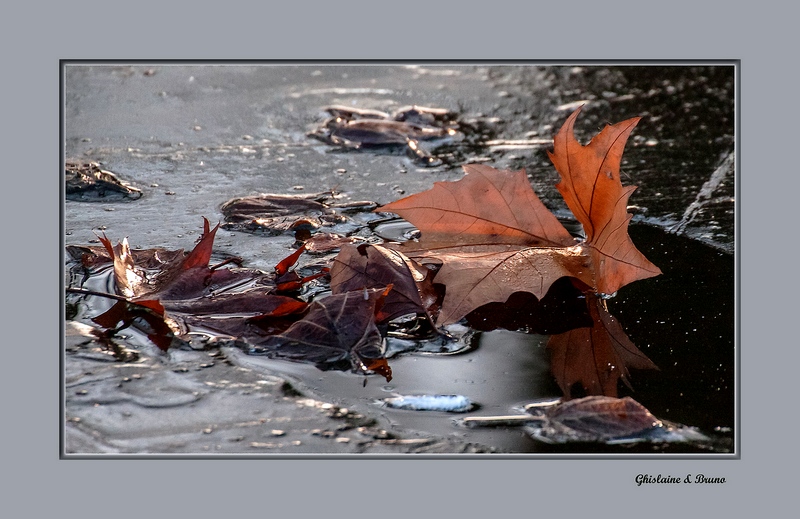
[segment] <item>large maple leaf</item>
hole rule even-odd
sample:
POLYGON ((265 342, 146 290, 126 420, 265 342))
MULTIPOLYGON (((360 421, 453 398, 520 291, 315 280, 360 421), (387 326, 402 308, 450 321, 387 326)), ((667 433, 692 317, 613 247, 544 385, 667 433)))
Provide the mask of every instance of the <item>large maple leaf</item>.
POLYGON ((529 292, 541 299, 554 281, 564 276, 576 278, 597 294, 612 294, 625 284, 661 273, 633 245, 627 233, 630 216, 625 208, 633 187, 624 188, 619 181, 619 169, 624 142, 639 118, 607 127, 586 147, 579 145, 572 134, 576 110, 556 136, 551 157, 563 180, 558 186, 576 217, 587 229, 587 240, 580 242, 574 239, 535 194, 524 171, 502 171, 483 164, 464 165, 465 177, 455 182, 436 182, 432 189, 385 205, 377 210, 396 213, 416 226, 421 232, 421 240, 396 246, 417 262, 441 264, 434 281, 446 285, 446 295, 436 322, 440 325, 455 322, 474 309, 491 302, 505 302, 513 292, 529 292))

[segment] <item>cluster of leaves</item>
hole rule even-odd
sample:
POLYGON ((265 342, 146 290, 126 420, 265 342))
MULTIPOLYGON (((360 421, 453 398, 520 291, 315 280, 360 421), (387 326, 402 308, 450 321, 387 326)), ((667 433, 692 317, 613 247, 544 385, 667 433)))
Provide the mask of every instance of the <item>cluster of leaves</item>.
POLYGON ((381 336, 376 326, 376 317, 391 286, 378 290, 362 290, 336 294, 308 303, 297 296, 307 282, 329 275, 327 267, 309 276, 301 276, 292 268, 305 250, 304 245, 277 264, 271 274, 253 269, 220 268, 231 260, 209 267, 214 238, 219 225, 211 229, 208 220, 204 218, 204 231, 194 249, 186 255, 183 250, 169 251, 161 249, 131 250, 126 239, 114 246, 104 235, 100 239, 104 247, 70 247, 72 255, 80 258, 84 267, 95 269, 112 262, 116 289, 120 296, 111 308, 92 320, 113 333, 132 325, 145 330, 149 339, 164 351, 192 329, 201 329, 220 337, 228 337, 251 352, 313 362, 323 367, 337 366, 344 362, 360 370, 379 372, 389 380, 391 373, 381 351, 381 336))
POLYGON ((351 368, 361 372, 377 372, 390 379, 392 373, 383 355, 382 339, 390 322, 413 315, 430 331, 511 303, 522 292, 544 302, 552 288, 566 280, 582 305, 583 325, 553 334, 550 340, 552 371, 567 399, 576 383, 588 394, 616 396, 618 381, 627 382, 628 368, 656 368, 635 346, 606 308, 605 299, 626 284, 661 273, 635 247, 628 236, 627 200, 635 187, 622 187, 619 171, 624 143, 639 118, 608 126, 586 146, 579 145, 572 133, 579 109, 571 115, 555 137, 551 159, 562 179, 557 187, 587 235, 584 241, 574 238, 536 196, 524 172, 501 171, 478 163, 464 166, 466 175, 457 182, 437 182, 431 189, 375 209, 379 212, 397 214, 420 229, 421 239, 399 243, 358 243, 334 241, 339 251, 329 265, 306 277, 291 269, 319 234, 277 265, 273 273, 209 265, 215 232, 205 219, 202 238, 191 252, 158 250, 131 251, 126 240, 115 246, 103 236, 103 247, 85 248, 80 253, 85 266, 111 261, 120 301, 93 321, 111 331, 145 321, 150 338, 164 350, 190 328, 212 330, 236 340, 250 352, 315 363, 322 368, 351 368), (300 291, 311 280, 328 281, 331 295, 306 301, 300 291))
POLYGON ((442 141, 453 140, 454 136, 464 137, 458 131, 464 124, 457 121, 456 114, 445 109, 417 106, 408 106, 400 108, 391 113, 335 105, 325 108, 330 116, 321 126, 307 135, 325 143, 348 149, 383 149, 400 148, 418 164, 424 166, 436 166, 442 164, 442 160, 425 149, 420 143, 427 141, 442 141))

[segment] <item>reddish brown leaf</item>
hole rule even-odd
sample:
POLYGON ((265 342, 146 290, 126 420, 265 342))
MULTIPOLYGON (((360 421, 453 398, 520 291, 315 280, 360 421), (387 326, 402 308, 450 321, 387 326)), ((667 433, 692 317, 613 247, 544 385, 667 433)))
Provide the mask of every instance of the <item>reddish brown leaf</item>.
POLYGON ((213 230, 210 230, 210 225, 207 219, 203 217, 204 225, 204 230, 197 244, 194 248, 183 260, 181 264, 181 270, 188 270, 192 268, 207 268, 211 257, 214 239, 220 224, 218 223, 213 230))
POLYGON ((388 363, 388 360, 385 358, 378 358, 376 359, 364 359, 364 368, 365 370, 374 372, 384 377, 387 382, 390 382, 392 379, 392 370, 388 363))
POLYGON ((208 220, 204 218, 204 231, 194 249, 188 254, 184 254, 182 250, 166 251, 159 249, 132 252, 128 244, 127 238, 114 247, 105 236, 99 238, 113 262, 116 286, 120 294, 133 301, 145 299, 156 299, 161 301, 182 300, 210 295, 231 286, 265 276, 260 272, 243 269, 236 270, 215 268, 210 268, 208 264, 211 256, 215 234, 220 225, 211 230, 208 220), (134 261, 138 256, 148 261, 145 266, 139 265, 134 261))
POLYGON ((301 312, 307 307, 307 303, 298 300, 287 296, 272 294, 269 289, 253 289, 238 293, 225 293, 210 297, 196 298, 184 300, 168 301, 164 303, 170 313, 179 313, 220 317, 227 315, 234 315, 254 317, 262 315, 281 316, 301 312))
POLYGON ((115 246, 112 246, 110 241, 105 236, 98 237, 112 259, 116 285, 121 294, 128 298, 132 298, 136 296, 136 289, 141 286, 145 281, 144 276, 135 269, 134 262, 127 239, 126 238, 115 246))
POLYGON ((629 397, 617 398, 602 396, 589 396, 584 398, 563 402, 545 412, 546 421, 541 428, 535 432, 534 436, 552 443, 581 442, 607 442, 640 435, 655 427, 661 427, 663 423, 638 402, 629 397))
POLYGON ((435 281, 446 286, 446 294, 437 322, 440 326, 455 322, 474 309, 491 302, 502 302, 517 291, 529 292, 540 298, 544 296, 553 282, 563 276, 582 275, 588 268, 588 263, 577 243, 535 195, 523 171, 500 171, 485 165, 473 164, 464 166, 466 177, 456 182, 437 182, 431 190, 404 198, 379 209, 398 214, 418 227, 422 234, 419 242, 406 242, 399 246, 389 245, 421 263, 436 262, 442 265, 436 275, 435 281))
POLYGON ((302 254, 306 250, 306 246, 304 244, 291 254, 279 262, 275 267, 275 271, 278 276, 282 276, 286 274, 289 270, 297 261, 302 254))
MULTIPOLYGON (((97 254, 98 258, 105 256, 113 261, 115 281, 119 290, 131 305, 132 311, 123 305, 117 305, 104 315, 98 316, 98 324, 113 330, 120 323, 127 327, 139 316, 155 331, 150 337, 163 349, 172 340, 162 340, 163 332, 158 326, 166 326, 163 321, 165 308, 174 323, 185 333, 191 327, 225 333, 232 329, 246 337, 251 329, 259 339, 269 330, 277 333, 286 329, 290 318, 296 320, 307 310, 308 303, 273 293, 283 290, 297 290, 310 280, 327 274, 327 270, 303 278, 289 270, 303 251, 303 247, 275 266, 277 271, 283 273, 277 281, 274 276, 258 271, 243 269, 232 270, 219 268, 227 261, 213 267, 208 266, 212 251, 214 237, 219 225, 212 229, 204 218, 204 230, 194 249, 186 256, 182 252, 162 254, 168 261, 149 261, 151 269, 138 268, 126 240, 114 247, 106 237, 100 238, 105 250, 97 254), (147 309, 156 311, 157 316, 142 313, 147 309), (162 323, 150 322, 157 317, 162 323)), ((157 254, 138 250, 138 256, 150 260, 161 257, 157 254)), ((95 251, 75 249, 82 259, 95 251)))
POLYGON ((319 272, 308 276, 302 277, 297 274, 293 271, 282 276, 276 280, 277 284, 275 290, 277 292, 290 292, 299 290, 307 283, 311 281, 325 276, 329 274, 330 269, 324 266, 319 272))
POLYGON ((469 164, 462 167, 467 175, 457 182, 436 182, 432 189, 402 199, 383 206, 378 210, 396 213, 417 226, 422 233, 422 241, 429 248, 492 244, 498 245, 566 247, 576 242, 538 198, 531 187, 524 171, 499 171, 484 164, 469 164))
POLYGON ((264 194, 235 198, 223 204, 221 210, 226 221, 225 228, 247 232, 261 232, 273 235, 278 235, 289 232, 308 238, 312 232, 323 226, 331 226, 348 220, 322 201, 332 197, 333 193, 321 193, 313 195, 292 195, 264 194))
POLYGON ((272 294, 262 290, 251 290, 243 293, 224 294, 211 298, 202 298, 198 300, 176 301, 169 302, 169 314, 173 321, 181 325, 184 332, 191 330, 248 341, 257 341, 265 336, 283 332, 306 312, 309 304, 290 297, 272 294))
POLYGON ((343 236, 335 234, 319 232, 313 235, 304 242, 307 252, 314 254, 319 254, 334 251, 348 245, 353 245, 365 242, 364 238, 356 236, 343 236))
POLYGON ((104 313, 93 318, 94 322, 108 330, 106 335, 112 335, 119 331, 132 325, 146 334, 148 338, 162 350, 167 351, 174 339, 173 331, 164 320, 164 308, 156 301, 151 300, 134 303, 127 301, 118 301, 104 313))
POLYGON ((581 327, 559 334, 550 336, 547 346, 551 355, 551 370, 566 399, 570 399, 572 386, 579 382, 588 395, 602 395, 616 397, 618 382, 621 380, 629 386, 629 368, 640 369, 659 369, 630 340, 619 323, 607 310, 605 301, 591 294, 587 294, 587 307, 594 324, 590 327, 581 327))

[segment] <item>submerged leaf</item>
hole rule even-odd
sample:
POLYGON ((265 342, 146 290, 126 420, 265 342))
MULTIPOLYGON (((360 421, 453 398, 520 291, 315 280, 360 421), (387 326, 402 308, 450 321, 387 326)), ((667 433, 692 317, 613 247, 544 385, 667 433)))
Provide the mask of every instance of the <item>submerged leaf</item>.
POLYGON ((299 241, 307 240, 314 233, 322 229, 344 224, 354 229, 363 226, 342 213, 372 210, 376 205, 371 202, 353 202, 341 204, 335 204, 327 201, 335 196, 332 192, 309 195, 262 194, 235 198, 224 203, 221 207, 225 220, 224 228, 244 232, 264 233, 270 235, 279 235, 292 232, 299 241))
POLYGON ((662 427, 662 422, 653 415, 641 404, 630 397, 618 398, 603 396, 590 396, 584 398, 563 402, 546 410, 544 416, 546 420, 542 427, 533 428, 533 436, 552 443, 581 442, 607 442, 643 434, 654 428, 662 427))
POLYGON ((141 301, 136 303, 120 300, 105 312, 92 319, 95 323, 108 330, 104 336, 109 337, 126 328, 132 326, 144 332, 151 341, 159 347, 162 351, 166 351, 172 344, 175 338, 172 330, 164 319, 164 309, 157 300, 141 301))
POLYGON ((265 354, 296 361, 313 363, 323 367, 346 362, 353 368, 363 372, 370 361, 383 358, 382 337, 375 323, 375 315, 391 287, 378 289, 352 291, 326 297, 312 303, 306 316, 293 324, 283 333, 267 337, 257 342, 250 352, 254 354, 265 354))
POLYGON ((308 281, 327 274, 327 269, 303 278, 290 270, 304 249, 294 252, 276 266, 276 275, 248 269, 220 269, 228 260, 209 268, 215 234, 220 225, 211 229, 208 220, 204 219, 204 230, 194 249, 186 255, 181 251, 131 251, 126 239, 114 247, 105 236, 100 238, 105 249, 75 248, 70 252, 85 264, 94 265, 109 261, 113 262, 116 289, 127 299, 94 320, 100 325, 113 330, 121 323, 123 327, 144 320, 153 332, 149 336, 160 348, 165 349, 171 342, 171 336, 165 339, 164 318, 167 311, 171 322, 185 334, 191 327, 244 338, 255 337, 259 339, 268 334, 284 331, 291 323, 286 320, 298 320, 308 308, 308 303, 279 293, 298 290, 308 281), (135 261, 136 257, 146 260, 149 268, 140 268, 135 261))

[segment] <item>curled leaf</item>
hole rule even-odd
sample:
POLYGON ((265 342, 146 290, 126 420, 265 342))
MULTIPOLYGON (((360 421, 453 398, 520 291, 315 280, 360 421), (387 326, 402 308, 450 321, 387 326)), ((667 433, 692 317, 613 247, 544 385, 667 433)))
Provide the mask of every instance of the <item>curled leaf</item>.
POLYGON ((172 330, 164 319, 164 309, 158 301, 141 301, 136 303, 119 300, 103 314, 94 317, 93 321, 107 330, 103 335, 108 338, 123 329, 133 326, 146 334, 148 338, 164 352, 172 345, 175 338, 172 330))

